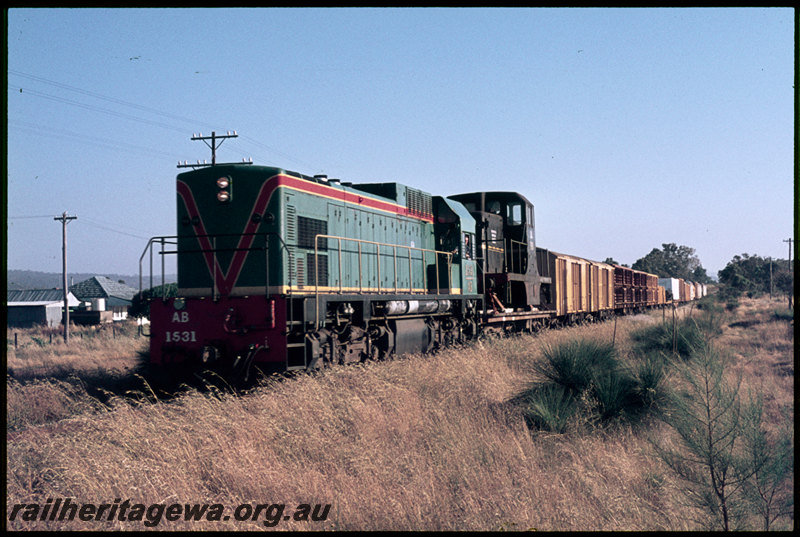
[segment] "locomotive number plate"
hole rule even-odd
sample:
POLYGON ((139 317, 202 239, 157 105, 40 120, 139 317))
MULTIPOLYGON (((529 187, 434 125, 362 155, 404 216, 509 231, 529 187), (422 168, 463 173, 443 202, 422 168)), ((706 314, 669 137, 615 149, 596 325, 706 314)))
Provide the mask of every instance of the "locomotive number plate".
POLYGON ((179 342, 196 342, 196 331, 166 331, 166 343, 179 342))

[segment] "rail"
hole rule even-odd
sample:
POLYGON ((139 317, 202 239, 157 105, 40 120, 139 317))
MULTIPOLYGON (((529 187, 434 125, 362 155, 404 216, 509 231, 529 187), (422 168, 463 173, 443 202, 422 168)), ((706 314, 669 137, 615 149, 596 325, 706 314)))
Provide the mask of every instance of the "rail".
MULTIPOLYGON (((447 252, 381 242, 330 235, 317 234, 314 241, 314 264, 315 326, 319 329, 319 239, 329 239, 337 241, 338 277, 338 293, 342 294, 344 290, 342 267, 342 241, 355 242, 358 246, 358 294, 364 294, 364 255, 376 257, 377 294, 384 292, 391 292, 395 294, 406 289, 398 287, 398 249, 405 250, 408 262, 408 294, 414 294, 413 281, 413 267, 414 261, 420 261, 423 275, 427 264, 426 254, 433 253, 436 278, 436 295, 441 294, 441 289, 439 277, 439 255, 446 256, 447 260, 447 273, 449 281, 453 252, 447 252), (382 289, 381 266, 381 256, 388 255, 381 252, 382 247, 392 248, 392 257, 394 281, 393 288, 382 289), (365 244, 375 245, 375 251, 365 253, 361 247, 365 244), (412 259, 412 251, 422 253, 421 259, 412 259)), ((401 255, 400 259, 402 263, 406 259, 401 255)), ((348 256, 357 252, 346 252, 348 256)), ((450 293, 449 287, 446 294, 450 293)))

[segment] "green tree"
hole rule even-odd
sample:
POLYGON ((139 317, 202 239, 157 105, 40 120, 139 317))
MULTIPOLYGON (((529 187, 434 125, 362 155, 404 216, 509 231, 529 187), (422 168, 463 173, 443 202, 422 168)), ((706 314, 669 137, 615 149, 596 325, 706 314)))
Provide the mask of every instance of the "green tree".
POLYGON ((697 266, 692 273, 691 281, 698 283, 708 283, 711 281, 706 270, 701 266, 697 266))
POLYGON ((793 517, 793 425, 790 408, 781 408, 786 424, 775 431, 765 426, 763 397, 757 393, 744 396, 740 393, 742 372, 734 373, 728 369, 729 360, 708 340, 695 347, 688 362, 677 365, 681 375, 681 388, 673 391, 671 407, 664 419, 677 434, 679 446, 672 446, 662 438, 652 441, 656 452, 683 483, 682 491, 689 502, 707 515, 700 521, 711 529, 731 530, 753 528, 755 519, 760 529, 769 530, 776 519, 793 517))
POLYGON ((603 262, 607 264, 616 265, 624 267, 629 267, 629 265, 621 263, 620 263, 611 257, 607 257, 603 262))
POLYGON ((741 472, 750 474, 750 478, 745 482, 744 491, 746 500, 750 503, 752 511, 757 515, 761 522, 761 529, 768 532, 776 520, 793 515, 793 424, 791 409, 784 407, 780 409, 783 419, 777 431, 768 431, 763 422, 763 395, 759 393, 751 397, 751 410, 745 422, 744 454, 739 463, 741 472))
POLYGON ((710 281, 697 256, 694 249, 687 246, 679 246, 674 243, 663 243, 661 249, 655 248, 649 253, 635 262, 632 266, 633 269, 655 274, 660 277, 679 278, 700 283, 706 283, 710 281))
POLYGON ((793 286, 793 273, 786 270, 781 270, 777 274, 773 274, 773 280, 775 288, 785 294, 788 298, 789 308, 792 308, 793 286))
POLYGON ((168 297, 177 297, 177 283, 170 283, 162 286, 157 286, 145 290, 135 295, 132 300, 132 304, 129 309, 129 315, 132 317, 145 317, 149 318, 149 307, 150 301, 154 298, 159 298, 163 296, 168 297))
POLYGON ((684 389, 677 391, 673 403, 673 410, 667 414, 666 422, 677 432, 682 448, 676 449, 655 442, 656 452, 680 478, 684 484, 682 491, 691 504, 701 509, 708 516, 704 520, 709 527, 727 531, 737 528, 743 514, 740 506, 742 499, 744 482, 748 477, 737 472, 736 454, 743 435, 743 411, 739 395, 741 375, 731 382, 726 378, 723 358, 710 343, 692 355, 691 359, 681 370, 684 389))
POLYGON ((755 255, 743 254, 735 256, 718 274, 720 283, 726 286, 728 295, 746 294, 753 296, 771 292, 770 285, 775 289, 791 296, 793 292, 793 273, 787 266, 787 260, 765 258, 755 255))

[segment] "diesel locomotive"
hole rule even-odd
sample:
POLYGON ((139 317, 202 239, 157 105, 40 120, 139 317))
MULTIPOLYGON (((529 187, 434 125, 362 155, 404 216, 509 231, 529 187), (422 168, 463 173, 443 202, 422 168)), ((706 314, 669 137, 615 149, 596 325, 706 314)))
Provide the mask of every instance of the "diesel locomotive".
POLYGON ((214 164, 177 175, 177 235, 151 238, 142 258, 149 252, 152 278, 153 255, 161 255, 162 279, 165 256, 177 255, 177 296, 153 298, 150 303, 150 361, 160 366, 218 368, 235 379, 246 380, 256 368, 263 372, 302 370, 426 351, 475 338, 483 331, 533 330, 548 323, 607 315, 666 303, 654 275, 545 250, 536 247, 533 204, 514 192, 478 192, 441 197, 396 182, 355 184, 320 176, 307 176, 280 168, 245 164, 214 164))
POLYGON ((285 371, 418 352, 476 337, 484 308, 477 261, 475 220, 461 203, 396 183, 350 184, 320 176, 311 177, 272 167, 237 164, 205 167, 178 175, 176 184, 178 231, 176 236, 151 238, 148 247, 162 255, 177 254, 178 297, 154 299, 150 305, 152 362, 162 365, 183 364, 223 365, 235 376, 246 378, 254 366, 263 371, 285 371))

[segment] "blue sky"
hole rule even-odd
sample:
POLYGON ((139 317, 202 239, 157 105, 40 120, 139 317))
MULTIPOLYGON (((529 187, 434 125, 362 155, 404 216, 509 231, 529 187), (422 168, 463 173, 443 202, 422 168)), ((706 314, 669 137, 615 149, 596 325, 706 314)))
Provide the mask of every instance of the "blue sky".
POLYGON ((237 130, 239 138, 226 140, 218 151, 218 161, 249 159, 310 175, 322 173, 351 182, 398 182, 439 195, 486 190, 518 191, 535 204, 538 246, 583 257, 631 264, 665 242, 691 247, 712 277, 737 253, 786 258, 793 230, 794 192, 794 11, 788 8, 652 9, 12 9, 8 11, 7 232, 8 269, 61 271, 61 228, 52 218, 66 211, 79 217, 69 224, 69 272, 137 274, 139 258, 150 236, 176 233, 174 180, 179 160, 211 159, 207 146, 190 140, 192 133, 237 130))

